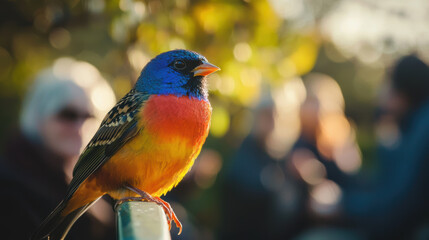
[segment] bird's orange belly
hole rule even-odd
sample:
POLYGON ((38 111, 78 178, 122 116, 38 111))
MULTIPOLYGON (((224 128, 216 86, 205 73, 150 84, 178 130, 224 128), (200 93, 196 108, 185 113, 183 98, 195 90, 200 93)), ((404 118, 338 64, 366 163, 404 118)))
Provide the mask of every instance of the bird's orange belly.
POLYGON ((141 113, 141 130, 138 135, 119 150, 94 176, 95 184, 102 182, 104 187, 103 191, 108 193, 115 198, 127 197, 131 192, 121 190, 124 184, 129 184, 142 190, 156 197, 164 194, 180 182, 184 175, 188 172, 199 153, 208 133, 211 110, 209 103, 204 101, 197 101, 184 97, 180 98, 173 96, 157 96, 150 99, 141 113))
POLYGON ((160 196, 169 190, 180 181, 192 165, 193 161, 201 148, 202 147, 194 147, 185 141, 180 139, 173 139, 165 143, 160 143, 142 134, 134 138, 132 142, 117 153, 110 160, 101 170, 97 177, 103 181, 107 191, 113 190, 125 184, 129 184, 142 190, 154 196, 160 196), (141 146, 142 142, 146 142, 145 146, 141 146))

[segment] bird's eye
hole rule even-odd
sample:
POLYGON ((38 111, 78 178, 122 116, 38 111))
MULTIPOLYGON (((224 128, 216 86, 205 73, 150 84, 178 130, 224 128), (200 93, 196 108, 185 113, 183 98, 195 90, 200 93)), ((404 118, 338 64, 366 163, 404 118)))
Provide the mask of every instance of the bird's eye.
POLYGON ((182 70, 186 68, 186 63, 184 61, 180 60, 176 60, 174 63, 174 68, 176 68, 178 70, 182 70))

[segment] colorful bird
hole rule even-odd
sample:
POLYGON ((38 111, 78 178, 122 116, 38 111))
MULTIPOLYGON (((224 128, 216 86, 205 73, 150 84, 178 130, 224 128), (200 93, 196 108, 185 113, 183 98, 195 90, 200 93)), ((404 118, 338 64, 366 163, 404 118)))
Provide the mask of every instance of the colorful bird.
POLYGON ((106 194, 119 201, 136 200, 154 201, 163 207, 171 228, 171 221, 175 222, 181 232, 182 227, 170 205, 159 198, 178 184, 189 170, 199 153, 208 134, 211 115, 211 106, 209 102, 205 77, 220 69, 208 62, 206 58, 199 54, 188 50, 173 50, 159 55, 150 61, 143 69, 133 89, 118 102, 103 120, 98 130, 81 155, 73 171, 73 178, 64 199, 43 222, 31 239, 64 239, 72 224, 94 203, 101 197, 106 194))

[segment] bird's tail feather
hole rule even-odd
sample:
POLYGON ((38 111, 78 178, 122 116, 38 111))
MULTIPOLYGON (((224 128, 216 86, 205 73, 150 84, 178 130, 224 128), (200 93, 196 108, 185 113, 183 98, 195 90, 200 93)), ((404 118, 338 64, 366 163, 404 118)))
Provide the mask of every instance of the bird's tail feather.
POLYGON ((97 199, 73 211, 67 215, 63 216, 62 211, 67 207, 67 202, 62 201, 52 212, 42 223, 37 230, 33 235, 30 240, 41 240, 45 239, 50 240, 63 240, 74 223, 81 215, 87 211, 89 207, 95 203, 99 199, 97 199))

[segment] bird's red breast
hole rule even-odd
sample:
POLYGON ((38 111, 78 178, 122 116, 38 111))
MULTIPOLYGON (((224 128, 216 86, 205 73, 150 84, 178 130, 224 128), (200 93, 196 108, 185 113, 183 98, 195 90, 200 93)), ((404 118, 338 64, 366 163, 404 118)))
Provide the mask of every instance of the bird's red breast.
POLYGON ((187 141, 192 145, 200 145, 206 138, 211 115, 211 107, 209 102, 195 98, 185 97, 187 96, 178 97, 174 95, 161 95, 150 97, 141 112, 140 127, 145 129, 146 133, 155 137, 156 136, 162 142, 167 141, 172 138, 180 137, 182 140, 187 141))

